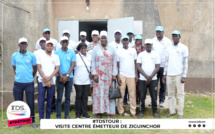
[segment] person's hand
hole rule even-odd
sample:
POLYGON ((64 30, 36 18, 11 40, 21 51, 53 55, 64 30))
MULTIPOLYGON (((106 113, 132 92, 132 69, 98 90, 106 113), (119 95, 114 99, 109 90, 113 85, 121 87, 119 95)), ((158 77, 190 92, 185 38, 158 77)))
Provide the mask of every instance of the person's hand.
POLYGON ((135 81, 137 84, 138 80, 138 76, 135 77, 135 81))
POLYGON ((112 75, 112 81, 116 81, 116 76, 112 75))
POLYGON ((166 76, 164 75, 162 79, 162 82, 165 83, 166 83, 166 76))
POLYGON ((182 76, 181 83, 185 83, 185 79, 187 78, 183 77, 182 76))
POLYGON ((48 82, 49 81, 49 77, 44 76, 46 77, 43 78, 44 82, 48 82))
POLYGON ((153 77, 152 76, 148 76, 147 78, 146 85, 149 85, 152 80, 153 77))
POLYGON ((97 83, 98 83, 98 76, 96 74, 93 78, 94 82, 97 83))
POLYGON ((52 86, 50 81, 48 81, 47 83, 46 81, 46 86, 49 88, 52 86))
POLYGON ((118 80, 118 85, 121 86, 122 82, 119 76, 119 74, 117 78, 118 80))
POLYGON ((65 84, 68 80, 69 76, 64 76, 64 82, 65 84))
POLYGON ((61 74, 60 77, 60 82, 64 83, 64 78, 61 74))

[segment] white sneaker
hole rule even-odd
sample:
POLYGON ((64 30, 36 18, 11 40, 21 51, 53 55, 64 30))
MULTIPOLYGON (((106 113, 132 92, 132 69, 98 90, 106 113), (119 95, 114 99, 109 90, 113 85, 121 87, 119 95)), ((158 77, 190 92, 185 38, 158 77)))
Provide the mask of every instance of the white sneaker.
POLYGON ((164 107, 164 102, 160 102, 159 106, 160 104, 160 107, 164 107))

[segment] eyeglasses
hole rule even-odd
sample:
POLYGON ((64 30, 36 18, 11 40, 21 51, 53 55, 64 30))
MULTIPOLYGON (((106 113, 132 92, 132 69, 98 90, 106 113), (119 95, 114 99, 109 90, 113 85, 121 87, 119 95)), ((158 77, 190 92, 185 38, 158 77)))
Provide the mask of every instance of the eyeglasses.
POLYGON ((50 34, 50 32, 46 32, 43 34, 50 34))
POLYGON ((115 33, 115 36, 120 36, 122 34, 119 33, 115 33))

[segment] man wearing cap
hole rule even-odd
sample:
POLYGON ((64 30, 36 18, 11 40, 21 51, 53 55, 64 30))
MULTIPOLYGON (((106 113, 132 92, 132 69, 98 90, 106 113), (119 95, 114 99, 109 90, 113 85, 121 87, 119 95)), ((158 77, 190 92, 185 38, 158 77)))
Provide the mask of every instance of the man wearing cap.
POLYGON ((162 106, 163 108, 165 99, 166 91, 166 84, 162 82, 164 67, 165 58, 166 50, 167 47, 173 43, 168 38, 164 36, 164 28, 161 26, 157 26, 156 29, 156 37, 153 38, 153 45, 152 50, 158 53, 160 57, 161 61, 160 68, 157 74, 157 78, 159 82, 160 80, 160 84, 159 99, 159 104, 161 108, 162 106))
POLYGON ((120 30, 116 30, 114 33, 115 41, 111 42, 112 43, 108 44, 116 50, 119 48, 122 48, 123 46, 121 42, 122 32, 120 30))
POLYGON ((70 97, 72 89, 73 81, 73 72, 72 72, 75 66, 76 58, 75 52, 72 50, 68 48, 69 41, 68 37, 62 35, 60 43, 62 45, 61 49, 58 50, 54 53, 59 56, 60 60, 60 65, 58 74, 57 79, 57 112, 56 116, 57 118, 61 118, 61 106, 63 93, 65 87, 65 106, 64 104, 65 112, 65 119, 70 119, 69 115, 70 101, 70 97))
MULTIPOLYGON (((136 64, 137 54, 134 48, 132 48, 128 47, 129 42, 129 38, 126 34, 126 36, 122 36, 121 41, 122 39, 123 48, 119 48, 117 52, 117 58, 118 76, 118 82, 120 91, 122 96, 124 96, 125 92, 126 86, 128 87, 129 96, 130 108, 130 112, 133 118, 137 118, 136 115, 136 83, 138 81, 137 75, 137 71, 136 64), (136 80, 136 82, 134 81, 136 80)), ((118 98, 118 104, 117 109, 118 107, 119 116, 124 116, 123 99, 124 98, 120 98, 119 100, 118 98)))
MULTIPOLYGON (((46 39, 46 41, 50 41, 53 42, 54 48, 53 50, 55 51, 58 43, 57 40, 54 39, 50 37, 51 32, 50 29, 46 28, 43 30, 43 37, 47 38, 46 39)), ((36 50, 40 49, 41 48, 39 43, 39 39, 36 44, 36 50)))
MULTIPOLYGON (((13 90, 14 101, 23 101, 23 92, 25 91, 27 103, 30 108, 32 121, 32 125, 35 129, 37 127, 35 123, 34 106, 34 77, 36 73, 37 68, 36 67, 36 58, 34 54, 28 51, 27 50, 28 43, 26 38, 22 37, 24 38, 20 38, 18 44, 19 48, 18 52, 15 52, 12 56, 12 65, 15 75, 15 80, 13 90)), ((17 126, 14 128, 18 128, 22 126, 17 126)))
POLYGON ((140 72, 140 77, 138 83, 138 88, 139 90, 141 103, 140 108, 140 113, 138 116, 138 118, 142 118, 144 116, 145 106, 145 100, 147 92, 147 88, 149 88, 149 90, 152 102, 152 107, 153 115, 155 118, 159 118, 161 116, 157 114, 157 76, 156 76, 158 71, 159 71, 160 62, 160 58, 158 54, 156 52, 152 51, 152 47, 153 43, 152 39, 146 39, 145 42, 146 51, 141 52, 138 56, 137 61, 137 67, 139 74, 140 72))
POLYGON ((127 35, 129 38, 129 45, 127 46, 132 47, 135 45, 135 41, 133 40, 134 34, 135 33, 131 30, 130 29, 127 33, 127 35))
MULTIPOLYGON (((70 31, 68 30, 64 30, 62 36, 64 36, 68 37, 69 43, 68 48, 72 50, 74 50, 74 48, 76 44, 73 40, 70 40, 70 31)), ((59 48, 60 50, 62 46, 59 42, 56 48, 56 52, 59 48)))
POLYGON ((176 102, 175 95, 175 88, 177 89, 178 107, 178 118, 181 119, 183 118, 184 98, 184 85, 188 69, 188 47, 181 43, 180 41, 181 35, 180 31, 176 30, 172 32, 172 36, 173 44, 172 44, 167 48, 165 62, 163 77, 163 82, 166 83, 167 81, 168 97, 168 105, 170 113, 165 117, 167 117, 172 116, 176 114, 175 107, 176 102))
POLYGON ((91 56, 92 54, 93 48, 99 44, 100 44, 99 39, 99 32, 97 30, 93 30, 91 34, 92 40, 93 40, 87 47, 87 51, 91 56))
POLYGON ((39 117, 40 119, 44 119, 44 105, 46 92, 47 90, 47 94, 46 113, 46 119, 50 119, 51 114, 53 97, 55 92, 55 83, 56 79, 55 76, 59 70, 60 62, 58 55, 52 53, 54 46, 52 42, 51 41, 47 41, 45 47, 45 53, 42 53, 39 57, 38 55, 37 63, 37 67, 39 72, 38 83, 39 81, 38 88, 38 101, 39 117))
POLYGON ((74 49, 77 54, 77 48, 76 50, 77 46, 81 43, 85 43, 88 47, 90 43, 86 40, 87 34, 85 31, 81 31, 80 34, 80 41, 76 43, 75 48, 76 49, 74 49))

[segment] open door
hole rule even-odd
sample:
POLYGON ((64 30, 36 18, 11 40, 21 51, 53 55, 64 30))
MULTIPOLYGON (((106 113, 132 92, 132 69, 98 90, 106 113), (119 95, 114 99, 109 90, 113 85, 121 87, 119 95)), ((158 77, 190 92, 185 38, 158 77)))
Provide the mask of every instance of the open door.
POLYGON ((115 40, 114 37, 114 31, 116 30, 120 30, 122 31, 122 35, 128 34, 127 33, 128 30, 133 30, 133 25, 134 17, 127 17, 129 18, 124 18, 112 19, 108 20, 108 26, 107 24, 108 29, 107 27, 108 31, 108 43, 109 43, 115 40))
POLYGON ((58 31, 59 39, 58 37, 59 41, 61 36, 62 36, 63 30, 67 30, 66 29, 70 31, 70 39, 76 42, 78 42, 79 38, 79 21, 75 20, 73 21, 59 21, 58 26, 58 31))

